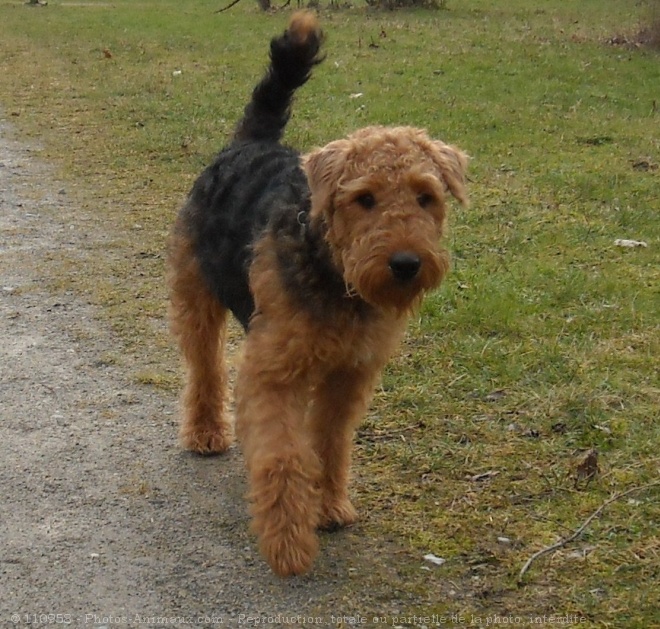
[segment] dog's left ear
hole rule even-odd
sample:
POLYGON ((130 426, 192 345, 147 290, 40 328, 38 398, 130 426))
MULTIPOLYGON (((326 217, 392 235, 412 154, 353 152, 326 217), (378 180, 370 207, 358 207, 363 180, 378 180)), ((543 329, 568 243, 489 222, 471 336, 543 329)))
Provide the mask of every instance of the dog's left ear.
POLYGON ((441 177, 447 187, 453 196, 464 206, 468 206, 468 198, 465 186, 467 177, 468 155, 456 147, 444 143, 440 141, 435 140, 430 142, 430 149, 431 157, 433 161, 439 169, 441 177))
POLYGON ((346 140, 336 140, 321 148, 316 149, 301 157, 302 167, 307 177, 312 197, 312 215, 330 208, 332 204, 332 199, 348 157, 350 142, 346 140))

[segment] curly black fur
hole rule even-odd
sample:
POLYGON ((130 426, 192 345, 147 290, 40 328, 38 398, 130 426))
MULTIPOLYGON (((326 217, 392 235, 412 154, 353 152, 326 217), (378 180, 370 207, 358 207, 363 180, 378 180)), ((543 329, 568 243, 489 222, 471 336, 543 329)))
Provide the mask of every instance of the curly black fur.
POLYGON ((238 123, 234 137, 234 141, 259 141, 278 142, 289 119, 291 102, 295 90, 303 85, 309 80, 313 67, 323 61, 319 54, 323 36, 318 32, 309 33, 307 38, 301 41, 292 36, 288 30, 281 37, 272 39, 270 47, 270 65, 265 75, 253 90, 251 101, 246 106, 242 120, 238 123))
POLYGON ((301 307, 311 308, 315 314, 327 316, 329 301, 346 299, 343 278, 334 266, 320 229, 311 229, 307 220, 310 204, 310 193, 306 177, 301 168, 299 152, 279 143, 290 114, 290 107, 295 90, 306 83, 314 66, 321 61, 319 54, 322 38, 319 32, 310 33, 304 40, 294 37, 288 31, 271 42, 271 63, 265 75, 255 88, 230 145, 221 151, 196 181, 180 214, 176 229, 192 241, 201 270, 213 294, 231 311, 246 330, 255 307, 248 281, 253 242, 270 232, 277 244, 279 266, 284 286, 296 295, 301 307))
POLYGON ((179 223, 184 225, 188 236, 193 239, 196 254, 203 274, 213 293, 235 316, 246 330, 254 308, 254 302, 248 285, 248 273, 254 241, 261 236, 272 214, 279 210, 295 219, 301 203, 309 194, 306 178, 300 167, 298 153, 280 145, 261 142, 246 142, 233 145, 223 150, 197 180, 182 211, 179 223))

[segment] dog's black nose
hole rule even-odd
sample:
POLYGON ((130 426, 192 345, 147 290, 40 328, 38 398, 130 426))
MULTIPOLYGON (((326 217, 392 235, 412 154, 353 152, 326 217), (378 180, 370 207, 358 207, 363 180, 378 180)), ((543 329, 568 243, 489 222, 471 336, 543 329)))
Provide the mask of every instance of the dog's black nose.
POLYGON ((408 281, 414 278, 417 274, 421 265, 421 261, 418 255, 412 252, 402 251, 393 254, 389 260, 389 266, 395 278, 402 281, 408 281))

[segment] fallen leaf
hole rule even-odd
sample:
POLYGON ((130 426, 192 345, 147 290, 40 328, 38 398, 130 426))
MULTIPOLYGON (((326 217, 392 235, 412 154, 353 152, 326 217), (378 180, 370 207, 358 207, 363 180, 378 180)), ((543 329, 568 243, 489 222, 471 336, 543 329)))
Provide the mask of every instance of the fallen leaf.
POLYGON ((437 556, 433 554, 430 553, 424 556, 424 558, 427 561, 436 565, 443 565, 446 561, 445 559, 437 556))
POLYGON ((616 246, 628 248, 642 247, 646 248, 648 246, 647 242, 634 240, 624 239, 616 239, 614 243, 616 246))
POLYGON ((575 484, 576 488, 580 481, 584 481, 587 485, 593 478, 599 474, 600 470, 598 462, 598 451, 595 449, 589 449, 582 457, 576 466, 575 475, 575 484))

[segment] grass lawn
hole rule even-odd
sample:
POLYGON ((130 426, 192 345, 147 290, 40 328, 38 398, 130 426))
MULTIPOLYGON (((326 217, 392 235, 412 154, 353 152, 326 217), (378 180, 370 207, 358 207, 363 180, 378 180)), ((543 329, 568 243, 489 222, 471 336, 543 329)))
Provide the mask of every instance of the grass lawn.
MULTIPOLYGON (((427 300, 398 355, 388 368, 368 418, 358 433, 353 491, 363 519, 357 530, 368 553, 383 553, 382 569, 354 587, 374 609, 389 613, 388 596, 407 601, 401 608, 439 614, 536 616, 576 614, 590 626, 649 627, 660 624, 660 496, 657 485, 660 466, 660 53, 640 47, 607 44, 610 37, 637 33, 646 5, 625 0, 448 0, 446 11, 374 12, 359 8, 322 11, 328 58, 297 98, 286 141, 303 149, 323 144, 365 124, 412 124, 471 154, 471 208, 454 210, 450 219, 453 268, 442 288, 427 300), (576 540, 537 559, 518 583, 520 568, 533 553, 571 534, 610 496, 641 488, 609 504, 576 540), (616 239, 644 241, 647 247, 617 247, 616 239), (422 560, 428 552, 447 560, 441 567, 422 560)), ((125 363, 140 382, 174 391, 180 386, 180 365, 165 326, 164 248, 169 227, 193 180, 229 134, 265 64, 268 40, 283 28, 289 13, 264 14, 250 1, 218 14, 219 0, 51 1, 46 8, 0 0, 0 108, 23 135, 40 145, 40 157, 53 162, 84 210, 97 219, 107 237, 90 243, 85 266, 64 251, 48 271, 55 288, 78 291, 98 305, 125 344, 110 359, 125 363)))

